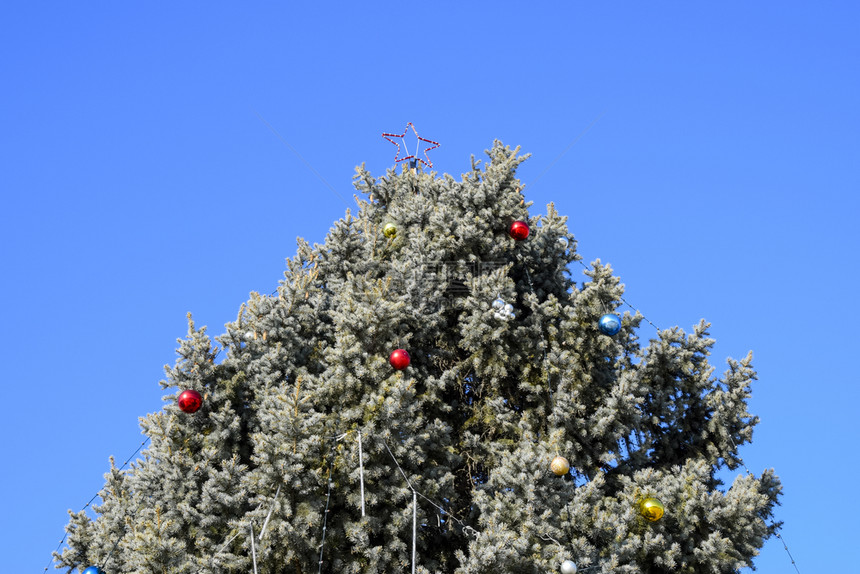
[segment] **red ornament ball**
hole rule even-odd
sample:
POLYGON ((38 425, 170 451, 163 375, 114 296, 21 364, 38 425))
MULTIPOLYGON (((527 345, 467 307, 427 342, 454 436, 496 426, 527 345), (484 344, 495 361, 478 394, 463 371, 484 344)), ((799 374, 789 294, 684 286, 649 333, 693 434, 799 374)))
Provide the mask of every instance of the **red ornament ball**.
POLYGON ((189 389, 182 392, 179 396, 177 401, 179 407, 183 412, 190 413, 196 412, 202 406, 202 396, 197 391, 189 389))
POLYGON ((392 352, 390 356, 389 361, 392 367, 397 370, 402 370, 409 366, 410 362, 410 356, 406 350, 402 349, 397 349, 392 352))
POLYGON ((511 225, 509 231, 510 236, 514 239, 520 241, 525 240, 529 236, 530 230, 528 224, 522 221, 514 221, 511 225))

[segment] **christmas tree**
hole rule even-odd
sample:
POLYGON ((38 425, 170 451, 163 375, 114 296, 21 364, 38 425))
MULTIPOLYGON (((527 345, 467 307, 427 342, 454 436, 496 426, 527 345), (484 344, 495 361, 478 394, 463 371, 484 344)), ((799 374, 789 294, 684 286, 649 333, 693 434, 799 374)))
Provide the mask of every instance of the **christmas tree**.
POLYGON ((376 179, 362 166, 357 169, 358 209, 336 222, 322 245, 301 241, 274 295, 253 295, 215 341, 192 323, 162 386, 172 391, 163 410, 140 419, 150 447, 125 471, 111 463, 94 521, 85 512, 71 513, 67 547, 58 557, 59 567, 114 573, 354 573, 735 572, 748 565, 777 526, 770 520, 781 486, 772 471, 739 474, 730 487, 719 479, 720 470, 740 468, 738 447, 750 441, 758 419, 746 410, 755 376, 750 357, 731 361, 721 378, 707 362, 713 342, 703 321, 687 333, 678 328, 661 331, 645 345, 636 336, 642 314, 620 311, 624 288, 609 266, 595 261, 579 276, 570 267, 582 263, 565 220, 550 203, 544 216, 530 216, 515 169, 526 157, 496 141, 484 166, 474 159, 461 179, 425 171, 416 163, 376 179))

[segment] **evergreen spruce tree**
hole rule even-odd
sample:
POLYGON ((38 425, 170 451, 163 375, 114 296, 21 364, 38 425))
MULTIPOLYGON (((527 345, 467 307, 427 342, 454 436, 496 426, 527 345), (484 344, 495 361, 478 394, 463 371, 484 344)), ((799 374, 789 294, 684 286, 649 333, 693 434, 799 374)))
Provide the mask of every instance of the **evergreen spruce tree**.
POLYGON ((495 141, 485 166, 474 159, 461 180, 405 167, 376 180, 364 167, 357 168, 358 210, 335 223, 322 246, 301 241, 274 296, 252 295, 216 342, 192 322, 161 387, 172 390, 163 409, 140 420, 151 442, 141 459, 122 472, 111 463, 94 521, 84 513, 71 513, 67 548, 56 558, 69 571, 97 564, 107 573, 187 574, 254 571, 261 573, 391 573, 412 571, 414 539, 417 573, 558 573, 564 559, 591 573, 729 573, 748 566, 775 527, 771 519, 781 485, 770 469, 757 476, 740 472, 729 488, 716 477, 721 468, 739 469, 738 447, 750 441, 757 418, 746 411, 751 382, 756 378, 750 358, 731 360, 721 378, 707 362, 712 343, 704 320, 687 333, 677 328, 662 331, 644 346, 636 334, 642 315, 624 312, 621 331, 611 337, 598 330, 599 317, 620 308, 623 286, 608 265, 594 261, 579 284, 570 268, 579 259, 574 238, 551 204, 543 217, 530 216, 515 171, 525 157, 495 141), (180 411, 174 399, 185 388, 201 393, 203 406, 193 414, 180 411), (648 497, 661 500, 666 514, 652 523, 642 514, 641 502, 648 497), (508 236, 514 220, 528 221, 532 234, 522 242, 508 236), (388 356, 399 347, 411 354, 410 366, 394 370, 388 356), (558 454, 570 461, 570 472, 557 476, 549 466, 558 454), (492 306, 498 296, 513 306, 515 317, 507 319, 492 306))

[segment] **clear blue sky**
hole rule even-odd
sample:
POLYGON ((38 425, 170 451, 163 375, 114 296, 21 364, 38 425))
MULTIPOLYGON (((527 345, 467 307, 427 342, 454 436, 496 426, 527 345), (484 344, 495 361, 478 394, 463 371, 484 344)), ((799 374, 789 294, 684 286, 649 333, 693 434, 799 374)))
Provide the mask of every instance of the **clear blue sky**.
MULTIPOLYGON (((161 408, 160 378, 186 328, 186 311, 219 335, 251 291, 272 292, 299 237, 319 242, 347 207, 264 123, 269 123, 352 205, 354 166, 364 161, 377 176, 393 163, 393 147, 379 136, 414 122, 420 134, 443 144, 430 154, 438 171, 458 175, 497 138, 534 154, 519 172, 536 215, 552 200, 569 221, 584 258, 610 261, 628 287, 627 298, 657 325, 690 327, 702 317, 713 322, 718 373, 727 358, 754 350, 759 374, 750 409, 763 419, 742 455, 755 472, 774 466, 785 486, 777 517, 802 573, 857 571, 858 377, 853 313, 858 301, 860 186, 860 8, 849 2, 449 2, 343 3, 337 8, 285 3, 126 3, 94 2, 5 2, 0 9, 0 165, 3 328, 0 335, 6 405, 1 425, 5 571, 40 573, 63 534, 67 508, 78 509, 101 487, 110 454, 123 461, 140 444, 138 417, 161 408), (553 161, 598 117, 592 128, 553 165, 553 161)), ((761 573, 795 572, 778 539, 769 541, 757 562, 761 573)))

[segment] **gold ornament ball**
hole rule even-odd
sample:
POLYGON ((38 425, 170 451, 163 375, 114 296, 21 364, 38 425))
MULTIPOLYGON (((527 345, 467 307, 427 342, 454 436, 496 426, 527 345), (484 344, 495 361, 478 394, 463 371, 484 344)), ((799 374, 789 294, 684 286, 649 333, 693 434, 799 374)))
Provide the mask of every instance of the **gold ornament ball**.
POLYGON ((570 469, 570 466, 568 462, 565 458, 560 456, 556 456, 552 461, 550 467, 551 471, 558 476, 562 476, 568 473, 570 469))
POLYGON ((383 235, 387 238, 393 238, 397 235, 397 230, 396 226, 392 223, 386 223, 383 228, 383 235))
POLYGON ((640 502, 640 512, 644 518, 652 522, 655 522, 663 516, 664 512, 664 506, 657 498, 646 498, 640 502))

